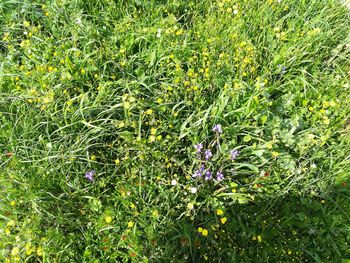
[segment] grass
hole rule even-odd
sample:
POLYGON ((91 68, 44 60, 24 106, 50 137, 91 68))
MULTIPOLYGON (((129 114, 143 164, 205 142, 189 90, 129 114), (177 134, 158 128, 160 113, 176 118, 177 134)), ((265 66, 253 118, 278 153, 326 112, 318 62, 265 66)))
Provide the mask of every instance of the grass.
POLYGON ((1 262, 340 262, 348 262, 350 258, 350 209, 349 205, 350 137, 349 41, 350 31, 349 11, 336 0, 315 1, 285 0, 160 1, 55 0, 51 1, 3 0, 0 4, 0 254, 1 262))

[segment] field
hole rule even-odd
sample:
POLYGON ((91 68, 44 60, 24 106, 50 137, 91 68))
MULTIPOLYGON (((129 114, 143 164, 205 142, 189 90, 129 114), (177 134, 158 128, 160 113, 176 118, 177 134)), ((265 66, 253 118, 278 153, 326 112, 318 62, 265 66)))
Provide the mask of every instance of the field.
POLYGON ((350 262, 350 11, 337 0, 78 0, 0 0, 0 262, 85 262, 89 263, 122 262, 257 262, 322 262, 327 263, 350 262))

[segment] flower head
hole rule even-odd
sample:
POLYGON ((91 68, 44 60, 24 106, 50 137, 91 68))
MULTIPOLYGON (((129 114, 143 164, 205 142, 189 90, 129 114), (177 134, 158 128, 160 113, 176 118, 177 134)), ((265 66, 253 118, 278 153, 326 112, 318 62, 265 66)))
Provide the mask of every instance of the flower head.
POLYGON ((96 172, 95 170, 90 170, 92 171, 89 171, 85 173, 85 177, 90 181, 94 181, 93 175, 94 176, 96 172))
POLYGON ((231 150, 230 152, 230 156, 231 160, 235 160, 240 153, 238 150, 231 150))
POLYGON ((207 172, 206 170, 205 176, 205 180, 211 180, 212 178, 212 173, 208 170, 207 172))
POLYGON ((211 150, 207 149, 209 150, 206 150, 204 154, 205 156, 205 160, 207 160, 207 161, 212 157, 212 153, 211 150))
POLYGON ((215 126, 214 124, 213 131, 214 132, 220 134, 222 133, 222 128, 220 124, 216 124, 215 126))
POLYGON ((203 144, 199 143, 201 144, 198 144, 194 145, 195 150, 196 148, 196 153, 199 154, 200 154, 203 147, 203 144))
POLYGON ((224 176, 222 172, 218 171, 217 173, 217 177, 216 178, 218 182, 219 180, 219 182, 223 180, 224 180, 224 176))
POLYGON ((201 177, 202 175, 201 171, 200 170, 196 170, 193 175, 193 177, 201 177))

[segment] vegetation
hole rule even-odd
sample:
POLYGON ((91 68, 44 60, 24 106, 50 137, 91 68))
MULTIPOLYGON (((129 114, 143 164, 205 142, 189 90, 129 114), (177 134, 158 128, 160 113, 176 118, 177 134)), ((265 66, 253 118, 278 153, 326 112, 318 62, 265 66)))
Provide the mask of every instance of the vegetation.
POLYGON ((1 0, 0 8, 0 262, 271 262, 347 262, 350 257, 350 206, 349 202, 350 140, 350 41, 350 12, 336 0, 206 0, 147 0, 51 0, 1 0))

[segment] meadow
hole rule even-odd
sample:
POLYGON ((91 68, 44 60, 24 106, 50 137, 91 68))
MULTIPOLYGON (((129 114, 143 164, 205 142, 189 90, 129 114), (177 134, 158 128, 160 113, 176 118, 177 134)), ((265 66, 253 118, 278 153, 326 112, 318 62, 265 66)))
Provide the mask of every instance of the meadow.
POLYGON ((5 0, 0 0, 0 262, 41 262, 45 263, 74 262, 100 263, 111 262, 233 262, 322 262, 327 263, 350 262, 350 11, 337 0, 5 0))

